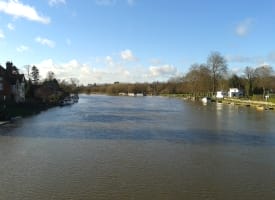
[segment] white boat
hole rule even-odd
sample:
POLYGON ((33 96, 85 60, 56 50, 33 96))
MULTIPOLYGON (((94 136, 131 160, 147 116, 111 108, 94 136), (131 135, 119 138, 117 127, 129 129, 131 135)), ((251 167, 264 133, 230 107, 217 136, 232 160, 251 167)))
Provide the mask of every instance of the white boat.
POLYGON ((209 97, 204 97, 200 100, 204 103, 208 103, 211 102, 211 98, 209 97))
POLYGON ((78 95, 76 93, 75 95, 71 96, 72 101, 75 103, 77 103, 79 99, 78 95))
POLYGON ((60 103, 60 106, 64 106, 73 104, 78 102, 79 98, 78 94, 73 94, 75 95, 68 96, 63 99, 60 103))
POLYGON ((73 104, 74 102, 74 100, 70 97, 65 97, 67 98, 63 98, 65 99, 60 102, 60 106, 64 106, 73 104))

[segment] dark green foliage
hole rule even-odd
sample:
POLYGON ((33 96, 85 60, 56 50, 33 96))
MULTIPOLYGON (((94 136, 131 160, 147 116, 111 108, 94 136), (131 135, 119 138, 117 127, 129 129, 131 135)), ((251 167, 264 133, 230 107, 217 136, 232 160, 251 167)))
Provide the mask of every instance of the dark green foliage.
POLYGON ((37 67, 35 66, 33 66, 31 70, 31 74, 32 80, 35 85, 37 85, 39 80, 39 71, 37 67))

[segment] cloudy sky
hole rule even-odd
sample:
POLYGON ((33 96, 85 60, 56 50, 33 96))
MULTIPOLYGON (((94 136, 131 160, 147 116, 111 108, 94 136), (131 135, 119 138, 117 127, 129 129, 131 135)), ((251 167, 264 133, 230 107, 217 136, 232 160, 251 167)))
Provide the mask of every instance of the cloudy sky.
POLYGON ((48 71, 53 71, 59 79, 78 78, 82 84, 112 82, 116 81, 125 82, 163 81, 175 76, 184 74, 194 62, 204 63, 211 51, 218 51, 227 58, 229 69, 238 73, 247 65, 254 67, 263 64, 275 65, 275 0, 232 0, 228 1, 210 0, 70 0, 0 0, 0 64, 4 66, 6 61, 11 61, 23 71, 26 64, 35 65, 39 68, 42 79, 48 71))

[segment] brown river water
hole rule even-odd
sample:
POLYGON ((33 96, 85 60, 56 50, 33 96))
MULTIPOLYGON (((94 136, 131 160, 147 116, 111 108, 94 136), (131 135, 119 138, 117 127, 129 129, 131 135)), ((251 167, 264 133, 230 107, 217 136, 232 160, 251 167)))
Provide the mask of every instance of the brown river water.
POLYGON ((275 111, 269 111, 259 112, 252 108, 221 104, 209 104, 205 106, 198 103, 160 97, 116 97, 95 95, 89 96, 81 94, 79 103, 70 106, 53 108, 34 116, 0 127, 0 200, 48 200, 133 199, 159 199, 175 200, 190 199, 247 199, 251 200, 268 199, 275 199, 275 111))

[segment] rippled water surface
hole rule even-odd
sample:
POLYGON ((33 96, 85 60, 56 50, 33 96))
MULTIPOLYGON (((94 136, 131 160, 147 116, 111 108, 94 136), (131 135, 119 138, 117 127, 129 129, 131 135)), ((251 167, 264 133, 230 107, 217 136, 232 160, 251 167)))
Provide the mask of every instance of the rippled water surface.
POLYGON ((185 102, 181 100, 158 97, 144 97, 138 98, 130 97, 90 96, 82 95, 78 104, 66 107, 57 107, 14 123, 0 127, 0 199, 7 200, 59 200, 78 199, 82 200, 97 199, 226 199, 275 199, 275 111, 258 112, 252 108, 240 107, 231 105, 215 104, 204 106, 198 103, 185 102))

